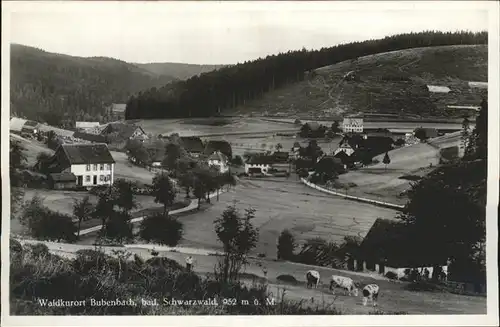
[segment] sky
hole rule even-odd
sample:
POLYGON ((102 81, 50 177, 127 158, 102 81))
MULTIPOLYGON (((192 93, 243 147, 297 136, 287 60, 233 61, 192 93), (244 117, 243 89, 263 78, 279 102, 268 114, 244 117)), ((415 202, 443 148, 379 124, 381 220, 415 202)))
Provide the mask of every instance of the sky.
POLYGON ((177 2, 121 2, 91 2, 83 3, 71 1, 67 3, 39 3, 19 4, 10 8, 10 42, 37 47, 47 51, 77 56, 104 56, 137 63, 160 62, 177 62, 197 64, 233 64, 291 50, 308 49, 318 49, 342 43, 378 38, 401 33, 429 30, 454 31, 459 30, 482 31, 488 29, 488 12, 478 4, 454 1, 450 3, 435 1, 417 4, 409 1, 380 3, 372 2, 312 2, 304 3, 272 2, 268 3, 222 2, 201 3, 177 2))

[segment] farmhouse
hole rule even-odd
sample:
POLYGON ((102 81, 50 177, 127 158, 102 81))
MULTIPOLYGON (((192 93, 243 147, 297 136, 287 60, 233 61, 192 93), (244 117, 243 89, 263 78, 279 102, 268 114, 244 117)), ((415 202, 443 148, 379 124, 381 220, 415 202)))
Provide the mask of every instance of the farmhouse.
MULTIPOLYGON (((58 148, 52 158, 47 161, 47 170, 51 173, 71 173, 76 176, 75 182, 77 186, 84 186, 109 185, 113 183, 114 170, 115 162, 106 144, 61 144, 58 148)), ((60 183, 61 176, 56 175, 55 180, 60 183)), ((64 181, 68 178, 65 174, 64 181)))
POLYGON ((76 129, 89 129, 94 128, 99 126, 101 124, 98 122, 92 122, 80 121, 76 121, 75 124, 76 129))
POLYGON ((209 140, 205 146, 204 155, 208 157, 216 151, 220 152, 230 159, 232 158, 232 148, 229 142, 222 140, 209 140))
POLYGON ((351 156, 355 151, 355 149, 359 146, 353 140, 353 139, 348 137, 344 137, 341 141, 338 148, 333 152, 334 156, 337 156, 337 154, 341 153, 341 152, 348 156, 351 156))
POLYGON ((257 155, 250 157, 246 163, 245 164, 245 173, 250 174, 256 173, 260 173, 267 174, 270 169, 272 169, 274 162, 275 164, 275 160, 274 156, 270 155, 257 155))
POLYGON ((421 127, 414 130, 414 135, 420 139, 426 139, 433 138, 438 136, 438 132, 437 129, 433 128, 423 128, 421 127))
POLYGON ((297 159, 299 157, 301 146, 299 142, 294 142, 292 149, 291 147, 290 156, 291 156, 295 159, 297 159))
POLYGON ((357 133, 362 133, 364 127, 363 118, 349 117, 345 117, 343 120, 342 128, 344 133, 354 132, 357 133))
POLYGON ((180 137, 180 139, 184 148, 187 152, 187 153, 196 158, 200 156, 204 151, 204 146, 202 141, 201 138, 197 137, 190 136, 188 137, 180 137))
POLYGON ((228 159, 227 158, 224 154, 219 151, 215 151, 212 155, 209 156, 208 161, 208 165, 216 167, 219 171, 221 173, 225 173, 229 171, 228 163, 228 159))
POLYGON ((107 136, 108 143, 114 143, 114 144, 126 142, 128 140, 136 139, 143 141, 149 139, 147 135, 141 127, 133 124, 117 123, 110 123, 101 131, 101 135, 107 136))

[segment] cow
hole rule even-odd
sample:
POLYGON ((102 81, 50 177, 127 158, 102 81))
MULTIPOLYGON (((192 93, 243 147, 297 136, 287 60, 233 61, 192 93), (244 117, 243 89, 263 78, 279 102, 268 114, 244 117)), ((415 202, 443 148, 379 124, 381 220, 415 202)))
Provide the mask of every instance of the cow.
POLYGON ((306 273, 307 287, 308 288, 312 287, 317 288, 320 280, 320 273, 314 270, 310 270, 306 273))
POLYGON ((366 306, 369 299, 372 301, 373 306, 377 306, 377 301, 379 293, 379 286, 375 284, 368 284, 370 285, 366 285, 363 289, 363 306, 366 306))
POLYGON ((332 275, 330 283, 330 289, 335 295, 335 287, 339 287, 343 289, 344 289, 344 294, 348 293, 349 297, 352 294, 357 297, 358 295, 358 290, 355 283, 351 278, 342 276, 332 275))

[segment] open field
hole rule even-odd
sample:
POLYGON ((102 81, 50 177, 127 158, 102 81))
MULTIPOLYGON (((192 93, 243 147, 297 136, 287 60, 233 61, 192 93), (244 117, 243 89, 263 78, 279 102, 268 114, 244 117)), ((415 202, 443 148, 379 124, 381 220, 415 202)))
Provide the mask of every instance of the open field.
POLYGON ((343 184, 348 183, 354 183, 358 186, 349 189, 348 194, 368 197, 369 198, 383 200, 397 204, 406 204, 406 198, 398 195, 410 187, 410 181, 398 178, 404 175, 409 174, 422 175, 429 172, 439 164, 439 149, 460 144, 460 132, 456 133, 452 133, 430 140, 430 144, 420 143, 392 150, 388 152, 391 162, 386 166, 382 163, 384 154, 375 157, 374 160, 378 160, 377 164, 361 168, 355 171, 351 171, 344 175, 340 175, 338 181, 343 184))
MULTIPOLYGON (((267 273, 268 289, 271 298, 275 299, 278 304, 283 290, 286 290, 285 300, 300 301, 305 301, 304 305, 332 305, 342 310, 344 314, 368 314, 375 309, 369 306, 363 307, 361 297, 345 296, 340 291, 334 296, 328 289, 328 279, 332 274, 350 277, 363 284, 376 283, 380 286, 379 305, 377 309, 387 312, 403 311, 409 314, 486 314, 486 298, 477 296, 465 296, 448 293, 435 292, 412 292, 404 289, 406 283, 389 281, 377 274, 353 272, 266 259, 250 259, 245 272, 248 277, 244 280, 251 280, 250 276, 254 275, 258 278, 264 278, 262 267, 266 267, 267 273), (322 280, 318 289, 305 289, 305 273, 311 269, 315 269, 321 274, 322 280), (282 274, 292 275, 299 282, 295 285, 285 284, 275 279, 282 274)), ((219 258, 215 256, 211 256, 192 254, 194 261, 194 269, 196 273, 208 275, 213 273, 215 265, 219 258)), ((92 245, 78 245, 50 242, 44 242, 53 253, 72 258, 75 252, 81 249, 93 249, 92 245)), ((169 252, 158 249, 161 256, 175 260, 184 266, 186 254, 180 252, 169 252)), ((138 245, 127 247, 127 251, 138 255, 146 260, 152 257, 150 251, 138 245)), ((109 254, 117 247, 103 247, 102 249, 109 254)))
POLYGON ((197 119, 168 119, 140 120, 137 124, 143 128, 146 133, 150 133, 154 135, 167 133, 165 134, 177 133, 181 136, 198 136, 214 134, 244 133, 267 132, 273 133, 281 130, 288 131, 295 128, 286 123, 272 122, 268 122, 252 118, 225 118, 223 122, 219 123, 215 118, 197 119))
POLYGON ((151 184, 152 180, 155 175, 153 172, 151 172, 145 168, 137 166, 128 161, 126 153, 114 151, 110 151, 113 158, 116 162, 115 166, 114 177, 115 180, 120 178, 138 182, 146 184, 151 184))
POLYGON ((342 62, 317 69, 304 80, 265 94, 263 98, 248 102, 243 106, 231 110, 227 114, 278 114, 290 116, 304 115, 325 117, 340 116, 346 113, 355 113, 361 111, 374 113, 413 114, 429 117, 457 116, 456 113, 446 111, 446 105, 480 105, 483 90, 469 88, 468 81, 487 81, 487 54, 488 50, 486 45, 457 45, 409 49, 376 54, 342 62), (426 89, 426 84, 450 87, 454 92, 449 94, 441 93, 431 93, 426 89), (344 81, 342 76, 353 70, 360 80, 356 81, 344 81))
POLYGON ((359 235, 364 236, 377 218, 393 219, 396 215, 396 211, 389 209, 375 207, 367 204, 355 203, 324 194, 315 190, 310 189, 293 178, 278 180, 241 180, 237 187, 220 196, 220 201, 212 200, 213 205, 206 210, 200 211, 181 218, 185 233, 182 245, 216 249, 220 248, 214 229, 214 220, 220 217, 226 207, 236 201, 237 207, 243 210, 250 206, 256 209, 256 217, 253 224, 261 230, 258 245, 253 253, 264 253, 268 257, 275 257, 277 238, 283 229, 288 228, 293 232, 298 242, 302 242, 310 238, 319 237, 340 243, 345 235, 359 235))

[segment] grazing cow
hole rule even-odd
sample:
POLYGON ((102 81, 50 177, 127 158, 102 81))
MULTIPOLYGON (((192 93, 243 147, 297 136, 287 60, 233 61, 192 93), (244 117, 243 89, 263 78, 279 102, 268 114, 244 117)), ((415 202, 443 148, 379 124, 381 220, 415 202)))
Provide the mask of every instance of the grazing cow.
POLYGON ((320 273, 314 270, 311 270, 306 273, 307 287, 308 288, 312 287, 317 288, 320 280, 320 273))
POLYGON ((370 285, 366 285, 363 289, 363 305, 366 306, 369 298, 372 302, 373 306, 377 306, 377 301, 379 293, 379 286, 375 284, 368 284, 370 285))
POLYGON ((348 291, 348 295, 354 294, 354 296, 358 296, 358 290, 355 283, 351 278, 347 277, 332 275, 330 283, 330 291, 331 289, 334 295, 335 293, 335 287, 339 287, 343 289, 344 289, 344 293, 345 295, 348 291))

